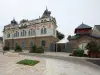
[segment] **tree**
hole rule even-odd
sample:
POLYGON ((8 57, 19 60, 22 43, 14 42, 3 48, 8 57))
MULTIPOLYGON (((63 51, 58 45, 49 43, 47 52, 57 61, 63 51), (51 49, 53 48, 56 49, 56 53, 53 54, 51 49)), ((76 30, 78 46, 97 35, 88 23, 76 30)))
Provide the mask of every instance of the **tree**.
POLYGON ((95 41, 91 41, 86 45, 86 49, 90 50, 88 52, 88 56, 91 57, 100 57, 100 48, 99 44, 95 41))
POLYGON ((22 23, 24 23, 28 21, 29 20, 23 19, 19 22, 22 23))
POLYGON ((57 30, 56 32, 57 36, 57 38, 61 39, 60 40, 64 38, 64 34, 63 34, 57 30))
POLYGON ((100 47, 96 41, 91 41, 86 45, 86 49, 89 49, 87 50, 95 52, 99 51, 100 47))

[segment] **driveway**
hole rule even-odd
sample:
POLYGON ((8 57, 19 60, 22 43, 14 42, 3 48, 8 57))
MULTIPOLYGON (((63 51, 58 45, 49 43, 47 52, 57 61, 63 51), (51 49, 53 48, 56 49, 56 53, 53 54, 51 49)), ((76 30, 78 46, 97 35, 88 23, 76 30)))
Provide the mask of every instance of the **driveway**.
POLYGON ((86 61, 82 58, 73 57, 69 57, 68 54, 64 55, 66 53, 51 53, 37 54, 21 53, 20 52, 20 56, 18 53, 5 53, 5 55, 0 54, 0 73, 3 75, 100 75, 100 67, 96 65, 86 61), (40 62, 40 63, 34 66, 28 66, 16 64, 16 61, 17 63, 20 59, 21 60, 23 59, 32 59, 39 60, 40 62))
MULTIPOLYGON (((46 75, 100 75, 100 67, 99 66, 92 63, 86 61, 87 59, 91 59, 92 58, 77 57, 68 56, 70 55, 67 53, 61 53, 57 52, 59 53, 51 52, 47 52, 43 54, 35 54, 31 53, 33 54, 24 53, 24 55, 34 56, 33 57, 35 56, 41 58, 45 58, 46 62, 46 75)), ((94 57, 92 60, 95 59, 94 57)), ((98 59, 97 57, 96 59, 98 59)), ((99 59, 100 61, 100 58, 99 59)))

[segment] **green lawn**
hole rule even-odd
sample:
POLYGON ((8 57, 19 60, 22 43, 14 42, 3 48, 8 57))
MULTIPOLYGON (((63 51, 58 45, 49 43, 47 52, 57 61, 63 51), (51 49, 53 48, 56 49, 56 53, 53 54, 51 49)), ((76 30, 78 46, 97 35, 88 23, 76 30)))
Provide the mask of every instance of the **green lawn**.
POLYGON ((17 63, 17 64, 30 65, 31 66, 35 65, 41 61, 35 60, 25 59, 23 60, 22 60, 18 62, 17 63))

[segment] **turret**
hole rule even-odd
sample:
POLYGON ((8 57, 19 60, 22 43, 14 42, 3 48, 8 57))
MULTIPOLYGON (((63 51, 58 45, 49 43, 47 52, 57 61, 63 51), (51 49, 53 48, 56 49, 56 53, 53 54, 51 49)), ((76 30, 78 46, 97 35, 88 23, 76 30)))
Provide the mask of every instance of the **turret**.
POLYGON ((92 29, 93 28, 87 25, 82 22, 83 23, 76 28, 74 33, 77 34, 90 34, 92 29))

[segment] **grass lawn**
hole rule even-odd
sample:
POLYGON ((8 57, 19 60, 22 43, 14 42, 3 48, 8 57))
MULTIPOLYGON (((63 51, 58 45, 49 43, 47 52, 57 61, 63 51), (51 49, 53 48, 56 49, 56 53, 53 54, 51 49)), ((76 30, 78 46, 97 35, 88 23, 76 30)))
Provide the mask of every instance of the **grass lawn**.
POLYGON ((30 65, 31 66, 35 65, 41 61, 35 60, 25 59, 23 60, 22 60, 18 62, 17 63, 17 64, 30 65))

